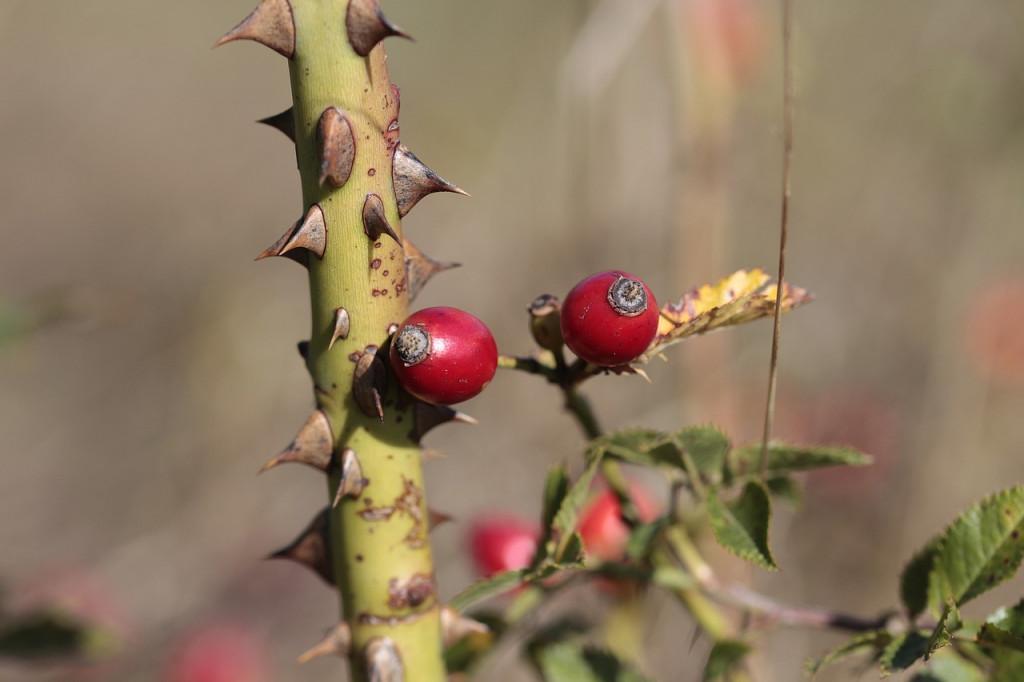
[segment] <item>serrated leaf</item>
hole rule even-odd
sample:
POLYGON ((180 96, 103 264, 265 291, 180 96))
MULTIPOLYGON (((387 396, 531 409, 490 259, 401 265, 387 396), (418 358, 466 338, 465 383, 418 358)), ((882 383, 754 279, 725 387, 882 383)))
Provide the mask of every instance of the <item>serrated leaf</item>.
MULTIPOLYGON (((770 284, 770 278, 762 269, 739 270, 713 285, 703 285, 686 293, 679 301, 662 306, 657 334, 652 345, 642 358, 642 362, 688 337, 770 316, 774 313, 777 286, 770 284)), ((788 284, 783 285, 782 311, 786 312, 811 300, 808 291, 788 284)))
POLYGON ((610 652, 574 642, 559 642, 538 648, 533 653, 535 662, 545 682, 651 682, 610 652))
POLYGON ((992 624, 987 623, 982 625, 978 633, 976 641, 980 644, 988 646, 997 646, 1024 652, 1024 637, 1012 633, 992 624))
POLYGON ((907 563, 901 574, 900 581, 900 597, 912 621, 927 608, 929 603, 929 587, 930 577, 938 551, 938 541, 933 541, 927 545, 907 563))
POLYGON ((918 632, 914 631, 898 635, 884 648, 879 662, 883 675, 907 669, 924 656, 927 651, 929 639, 918 632))
POLYGON ((1018 636, 1024 637, 1024 598, 1015 605, 1011 607, 1002 607, 995 612, 986 619, 986 623, 999 627, 1001 629, 1018 636))
POLYGON ((919 673, 911 678, 911 682, 985 682, 988 678, 975 664, 961 657, 959 653, 950 648, 938 652, 929 662, 927 671, 919 673))
POLYGON ((731 448, 731 444, 727 436, 714 426, 695 426, 683 429, 676 434, 677 441, 689 455, 704 479, 712 483, 717 483, 721 481, 727 456, 731 448))
POLYGON ((549 558, 549 554, 553 549, 552 536, 554 519, 568 492, 570 482, 568 473, 564 465, 559 465, 551 470, 546 478, 542 503, 541 523, 542 535, 539 539, 535 553, 530 565, 534 569, 549 558))
POLYGON ((863 651, 871 650, 874 657, 878 657, 885 648, 892 640, 892 635, 884 630, 876 630, 856 635, 839 647, 829 652, 820 659, 808 661, 806 668, 809 674, 813 676, 826 667, 842 659, 863 651))
POLYGON ((933 653, 949 644, 952 640, 953 635, 961 626, 960 614, 954 602, 948 602, 945 607, 929 638, 924 656, 925 660, 929 659, 933 653))
POLYGON ((771 512, 770 497, 763 485, 753 480, 746 484, 739 498, 729 505, 724 504, 713 490, 706 501, 711 528, 716 539, 723 547, 741 558, 770 570, 778 570, 768 546, 768 534, 771 512))
MULTIPOLYGON (((869 456, 850 448, 838 446, 805 446, 770 443, 768 449, 768 456, 765 476, 769 478, 797 472, 835 466, 865 466, 870 464, 872 460, 869 456)), ((761 444, 738 447, 729 456, 730 473, 737 478, 749 477, 760 474, 761 444)))
POLYGON ((629 428, 592 440, 588 447, 588 455, 592 457, 605 455, 643 466, 667 465, 677 467, 682 466, 678 445, 668 434, 655 430, 643 428, 629 428))
POLYGON ((1011 577, 1016 571, 1024 557, 1024 487, 1016 486, 991 496, 972 506, 947 528, 940 538, 930 583, 930 598, 933 604, 951 597, 957 605, 962 605, 1011 577))
POLYGON ((551 538, 554 545, 552 555, 557 557, 563 555, 575 532, 581 509, 589 494, 592 483, 602 460, 603 452, 597 452, 589 458, 588 464, 577 480, 571 485, 554 517, 551 527, 551 538))
POLYGON ((714 645, 709 654, 702 678, 704 682, 715 682, 728 680, 730 675, 741 665, 744 658, 750 651, 750 646, 742 641, 734 640, 719 640, 714 645))
POLYGON ((518 570, 514 571, 507 571, 475 582, 452 599, 450 605, 453 609, 462 612, 476 604, 514 589, 522 583, 528 574, 527 570, 518 570))

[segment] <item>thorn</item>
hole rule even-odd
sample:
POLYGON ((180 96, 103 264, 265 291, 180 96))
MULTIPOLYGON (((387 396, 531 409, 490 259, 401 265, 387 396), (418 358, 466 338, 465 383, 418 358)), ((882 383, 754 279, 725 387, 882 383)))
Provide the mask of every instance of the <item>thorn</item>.
POLYGON ((326 249, 327 231, 324 215, 322 210, 318 204, 313 204, 302 219, 286 232, 279 240, 259 254, 255 260, 259 260, 274 256, 287 256, 305 266, 309 255, 302 250, 312 252, 322 259, 326 249))
POLYGON ((310 341, 306 340, 302 340, 297 343, 297 350, 300 355, 304 360, 308 358, 310 343, 310 341))
POLYGON ((263 124, 273 128, 279 131, 285 135, 293 142, 295 142, 295 130, 294 113, 293 108, 290 108, 278 114, 258 120, 257 123, 263 124))
POLYGON ((404 217, 423 197, 436 192, 450 192, 470 196, 464 190, 442 178, 424 164, 404 145, 399 144, 395 151, 393 159, 393 182, 398 202, 400 216, 404 217))
POLYGON ((377 44, 388 37, 396 36, 412 40, 412 37, 390 22, 384 15, 377 0, 351 0, 346 14, 346 25, 349 39, 355 52, 362 57, 366 57, 377 44))
POLYGON ((403 243, 388 221, 383 201, 379 195, 371 193, 366 196, 362 211, 364 231, 371 241, 376 242, 383 234, 387 234, 398 243, 403 243))
POLYGON ((435 405, 416 400, 412 406, 414 426, 409 435, 412 440, 417 443, 432 429, 443 424, 454 421, 474 425, 478 423, 475 419, 448 406, 435 405))
POLYGON ((428 507, 428 529, 432 530, 443 524, 453 521, 453 517, 447 514, 428 507))
POLYGON ((346 115, 338 107, 330 106, 322 114, 319 120, 317 132, 317 142, 319 146, 320 162, 320 172, 319 181, 321 186, 328 184, 336 189, 342 187, 350 177, 356 152, 356 144, 352 127, 346 115))
POLYGON ((350 448, 345 448, 341 454, 342 458, 340 482, 332 506, 337 507, 346 495, 358 499, 368 482, 363 476, 361 465, 355 451, 350 448))
POLYGON ((295 47, 295 26, 290 0, 261 0, 261 4, 240 23, 219 39, 213 47, 218 47, 229 42, 246 39, 258 42, 274 50, 289 59, 293 58, 295 47))
POLYGON ((365 650, 366 666, 369 682, 404 682, 404 672, 402 662, 394 642, 390 638, 382 637, 376 637, 369 641, 365 650))
POLYGON ((312 660, 323 656, 334 655, 345 657, 349 654, 352 638, 351 629, 347 623, 342 622, 327 630, 322 640, 299 656, 297 660, 298 664, 304 664, 312 660))
POLYGON ((451 646, 470 634, 488 634, 490 630, 487 625, 463 615, 448 606, 442 608, 440 616, 443 641, 446 647, 451 646))
POLYGON ((405 263, 410 301, 414 299, 417 295, 433 276, 441 272, 461 266, 458 262, 441 262, 434 260, 425 254, 409 240, 403 239, 403 246, 405 254, 405 263))
POLYGON ((339 307, 335 310, 334 323, 334 327, 331 339, 326 350, 331 350, 338 339, 347 339, 350 331, 350 319, 347 310, 343 307, 339 307))
POLYGON ((316 573, 329 585, 334 585, 335 581, 333 577, 330 546, 327 531, 330 507, 322 510, 303 531, 300 535, 287 546, 269 555, 267 559, 287 559, 303 565, 316 573))
POLYGON ((326 472, 330 463, 333 450, 333 437, 329 421, 325 413, 319 409, 314 411, 302 427, 292 442, 287 447, 261 467, 258 473, 262 473, 285 463, 295 462, 308 465, 321 471, 326 472))
POLYGON ((376 417, 381 421, 385 420, 382 399, 387 387, 387 371, 384 361, 377 356, 377 347, 369 346, 359 358, 354 369, 352 390, 355 402, 367 416, 376 417))

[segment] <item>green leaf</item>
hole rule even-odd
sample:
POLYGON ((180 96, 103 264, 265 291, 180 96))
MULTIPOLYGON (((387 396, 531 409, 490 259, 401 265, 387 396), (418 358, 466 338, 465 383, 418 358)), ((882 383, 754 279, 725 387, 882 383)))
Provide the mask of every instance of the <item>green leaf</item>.
POLYGON ((655 545, 661 531, 672 520, 668 517, 662 517, 652 522, 639 524, 631 531, 627 545, 626 555, 630 560, 638 561, 648 556, 655 545))
POLYGON ((877 658, 885 648, 892 640, 892 635, 884 630, 878 630, 858 634, 841 646, 831 651, 821 658, 809 661, 806 667, 809 673, 813 676, 826 667, 848 656, 868 650, 873 651, 873 656, 877 658))
POLYGON ((537 648, 533 653, 535 662, 545 682, 649 682, 647 678, 635 671, 610 652, 591 647, 575 642, 560 642, 537 648))
POLYGON ((900 580, 900 596, 911 620, 915 619, 919 615, 929 606, 929 585, 930 577, 938 551, 938 541, 933 541, 927 545, 907 563, 902 572, 900 580))
POLYGON ((770 499, 767 491, 763 485, 754 480, 746 484, 740 497, 734 502, 728 505, 723 504, 713 490, 709 495, 707 501, 710 524, 716 540, 725 548, 740 557, 769 570, 778 570, 768 546, 768 534, 771 512, 770 499))
POLYGON ((1024 599, 1011 608, 1002 607, 987 619, 978 632, 977 639, 979 644, 1002 647, 1024 652, 1024 599))
POLYGON ((946 604, 938 621, 929 637, 924 657, 927 661, 934 652, 950 644, 954 633, 959 630, 962 624, 959 612, 955 604, 951 601, 946 604))
POLYGON ((669 435, 659 431, 643 428, 629 428, 592 440, 588 447, 588 456, 592 457, 605 455, 643 466, 667 465, 677 467, 682 466, 678 445, 669 435))
POLYGON ((568 491, 570 482, 568 473, 564 464, 552 469, 546 478, 542 508, 542 528, 548 528, 552 525, 555 516, 565 498, 568 491))
POLYGON ((572 537, 576 528, 581 509, 590 493, 591 485, 599 467, 603 456, 603 452, 597 452, 590 457, 586 467, 577 480, 572 484, 562 501, 551 525, 551 541, 555 544, 550 554, 556 556, 562 556, 572 541, 572 537))
POLYGON ((1024 556, 1024 486, 1016 486, 984 499, 964 512, 941 536, 930 583, 930 598, 933 604, 942 602, 949 598, 962 605, 1011 577, 1016 572, 1024 556))
MULTIPOLYGON (((765 475, 769 478, 790 473, 834 466, 865 466, 870 464, 872 460, 869 456, 850 448, 830 446, 801 446, 770 443, 768 449, 767 465, 765 475)), ((730 474, 738 478, 749 477, 759 474, 761 454, 760 444, 746 446, 733 450, 729 457, 730 474)))
POLYGON ((929 662, 927 671, 919 673, 911 678, 911 682, 985 682, 989 678, 975 664, 965 659, 953 649, 949 648, 938 652, 929 662))
POLYGON ((773 478, 769 478, 765 483, 770 493, 775 497, 789 502, 795 505, 799 505, 802 501, 803 493, 801 486, 797 480, 791 476, 778 476, 773 478))
POLYGON ((896 636, 884 649, 879 662, 884 675, 906 669, 922 658, 926 654, 929 643, 929 639, 920 633, 913 631, 896 636))
POLYGON ((676 438, 680 445, 690 456, 701 474, 708 482, 717 483, 721 481, 727 455, 731 447, 729 439, 718 428, 711 426, 696 426, 685 428, 676 434, 676 438))
POLYGON ((704 671, 703 678, 704 682, 714 682, 727 680, 729 676, 741 665, 743 660, 750 650, 749 645, 741 641, 733 640, 719 640, 714 645, 709 655, 704 671))
POLYGON ((82 657, 86 657, 101 653, 98 649, 104 646, 103 635, 99 630, 91 631, 89 627, 68 615, 55 611, 45 611, 25 615, 0 626, 0 657, 12 658, 30 661, 82 657))
POLYGON ((529 573, 525 570, 503 572, 488 578, 477 581, 468 587, 452 599, 450 606, 457 611, 461 612, 478 603, 512 590, 521 584, 529 573))

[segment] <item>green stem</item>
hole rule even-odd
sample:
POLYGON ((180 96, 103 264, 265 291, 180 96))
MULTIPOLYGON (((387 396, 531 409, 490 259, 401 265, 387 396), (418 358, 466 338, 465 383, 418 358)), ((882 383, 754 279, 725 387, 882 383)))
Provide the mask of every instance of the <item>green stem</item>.
MULTIPOLYGON (((344 618, 352 630, 351 680, 368 680, 363 650, 372 638, 389 637, 400 656, 406 682, 440 682, 445 679, 438 604, 435 593, 420 449, 410 436, 411 417, 392 389, 383 397, 385 419, 365 415, 352 396, 354 357, 384 345, 391 325, 407 317, 403 245, 385 236, 375 243, 364 234, 362 211, 368 193, 377 194, 383 201, 388 223, 402 234, 392 177, 393 142, 384 134, 397 118, 398 104, 388 76, 383 48, 379 45, 365 58, 356 54, 345 31, 348 0, 292 0, 297 41, 294 57, 289 63, 293 96, 297 153, 305 208, 319 203, 327 226, 327 247, 322 259, 309 256, 309 278, 312 306, 312 334, 306 363, 314 380, 316 400, 331 424, 337 452, 348 447, 356 452, 367 485, 357 499, 345 497, 329 517, 334 576, 341 592, 344 618), (340 189, 321 185, 317 127, 322 113, 331 105, 343 110, 352 128, 357 146, 351 175, 340 189), (348 337, 337 341, 329 350, 337 308, 345 307, 351 322, 348 337)), ((336 466, 328 486, 332 497, 340 482, 336 466)))

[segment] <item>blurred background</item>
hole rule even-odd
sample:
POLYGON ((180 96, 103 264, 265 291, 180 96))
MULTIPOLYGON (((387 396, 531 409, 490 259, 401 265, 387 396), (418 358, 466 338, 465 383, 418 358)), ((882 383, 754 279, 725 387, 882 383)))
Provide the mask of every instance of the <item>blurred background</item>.
MULTIPOLYGON (((312 405, 308 378, 294 348, 309 326, 306 280, 291 262, 251 261, 302 209, 292 149, 278 133, 250 124, 290 103, 286 63, 253 43, 211 51, 210 44, 250 10, 253 1, 2 0, 0 9, 0 396, 0 576, 8 610, 57 601, 116 632, 116 654, 93 666, 0 666, 0 680, 167 680, 182 657, 226 645, 251 667, 250 681, 339 679, 341 663, 322 659, 298 669, 293 660, 337 617, 334 595, 300 567, 260 558, 290 540, 326 501, 322 478, 299 467, 255 477, 258 466, 289 441, 312 405)), ((818 299, 783 320, 777 435, 798 441, 850 443, 877 456, 870 470, 815 476, 801 507, 777 513, 772 535, 781 573, 755 574, 716 554, 721 571, 786 601, 872 615, 897 604, 897 573, 913 551, 968 503, 1024 477, 1024 46, 1024 4, 1011 0, 970 3, 954 0, 796 2, 795 54, 797 95, 789 278, 818 299)), ((417 42, 389 41, 391 76, 403 91, 402 141, 473 197, 433 196, 406 218, 405 229, 431 256, 465 265, 432 281, 416 305, 452 304, 470 310, 490 324, 505 354, 531 351, 524 307, 539 293, 563 294, 586 273, 616 267, 643 275, 663 302, 744 266, 775 270, 781 169, 781 75, 778 4, 764 0, 582 0, 497 2, 386 0, 385 9, 417 42)), ((434 431, 427 442, 449 456, 427 464, 428 495, 456 519, 433 533, 442 594, 451 596, 474 578, 464 545, 469 521, 494 510, 535 517, 546 468, 562 459, 577 464, 582 441, 554 391, 534 377, 504 373, 467 408, 483 425, 434 431)), ((713 420, 740 442, 760 436, 771 324, 762 322, 689 341, 649 369, 652 385, 636 377, 598 379, 587 385, 607 425, 668 428, 713 420)), ((690 643, 693 625, 675 606, 656 603, 648 635, 648 671, 659 680, 698 680, 707 646, 690 643)), ((802 661, 840 641, 827 632, 779 631, 761 634, 756 680, 800 680, 802 661)), ((1022 592, 1019 579, 967 610, 976 616, 1022 592)), ((513 654, 489 679, 532 679, 513 654)), ((818 679, 857 679, 859 668, 846 665, 818 679)))

